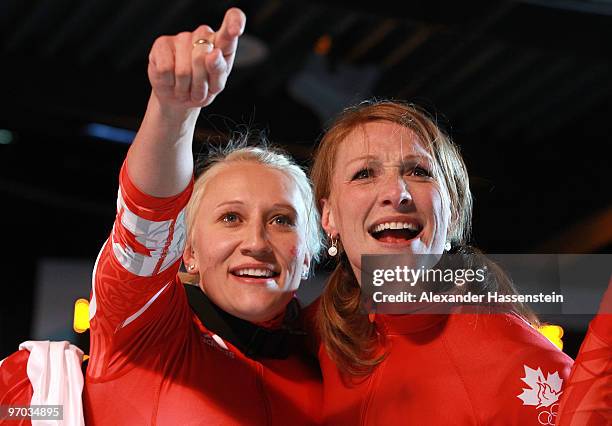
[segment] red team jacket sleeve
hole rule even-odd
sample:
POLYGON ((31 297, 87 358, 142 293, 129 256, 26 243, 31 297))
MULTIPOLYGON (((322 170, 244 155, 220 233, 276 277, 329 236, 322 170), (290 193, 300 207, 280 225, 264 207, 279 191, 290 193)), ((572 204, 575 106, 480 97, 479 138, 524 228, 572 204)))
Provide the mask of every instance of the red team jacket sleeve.
POLYGON ((562 399, 557 425, 562 426, 578 425, 599 426, 612 424, 612 282, 603 298, 599 313, 591 323, 576 360, 562 399))
MULTIPOLYGON (((33 395, 33 389, 27 374, 27 364, 29 353, 27 350, 19 350, 0 362, 0 406, 10 407, 21 406, 29 406, 33 395)), ((7 424, 14 426, 30 426, 31 422, 29 418, 24 418, 19 420, 7 420, 7 424)), ((4 415, 8 414, 5 409, 4 415)), ((3 423, 0 418, 0 424, 3 423)))
POLYGON ((185 243, 185 207, 191 194, 193 182, 180 194, 167 198, 155 198, 142 193, 130 180, 124 163, 120 176, 116 217, 111 234, 99 254, 94 270, 90 308, 91 342, 88 378, 104 380, 123 373, 145 353, 152 350, 170 336, 186 328, 183 324, 189 320, 189 312, 182 289, 175 281, 185 243))

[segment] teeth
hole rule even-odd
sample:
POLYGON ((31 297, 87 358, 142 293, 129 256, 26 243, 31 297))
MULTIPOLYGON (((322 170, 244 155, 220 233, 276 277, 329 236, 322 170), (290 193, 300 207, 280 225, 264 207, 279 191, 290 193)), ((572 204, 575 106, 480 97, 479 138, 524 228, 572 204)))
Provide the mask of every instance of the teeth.
POLYGON ((375 226, 372 231, 373 233, 380 232, 387 229, 408 229, 411 231, 419 231, 419 227, 416 223, 402 222, 386 222, 375 226))
POLYGON ((272 271, 268 269, 250 268, 244 268, 246 269, 241 269, 234 272, 236 275, 241 276, 246 276, 244 275, 253 276, 270 277, 274 275, 272 271))

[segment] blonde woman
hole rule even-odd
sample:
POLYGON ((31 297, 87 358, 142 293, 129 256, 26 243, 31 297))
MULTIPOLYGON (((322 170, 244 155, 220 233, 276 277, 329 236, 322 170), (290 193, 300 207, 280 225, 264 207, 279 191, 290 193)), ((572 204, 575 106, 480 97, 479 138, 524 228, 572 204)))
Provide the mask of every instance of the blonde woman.
POLYGON ((193 183, 192 136, 200 108, 209 105, 225 85, 246 20, 239 9, 229 9, 217 33, 204 25, 193 31, 157 39, 150 54, 148 71, 152 92, 144 120, 121 171, 116 220, 110 237, 104 246, 95 266, 91 305, 91 354, 85 382, 85 416, 87 425, 149 424, 170 425, 202 424, 241 425, 311 425, 319 422, 321 399, 319 369, 302 351, 298 305, 293 296, 301 280, 307 277, 319 250, 318 219, 308 179, 303 171, 285 155, 262 148, 245 148, 226 152, 211 161, 198 179, 193 183), (177 275, 182 258, 197 286, 183 286, 177 275))

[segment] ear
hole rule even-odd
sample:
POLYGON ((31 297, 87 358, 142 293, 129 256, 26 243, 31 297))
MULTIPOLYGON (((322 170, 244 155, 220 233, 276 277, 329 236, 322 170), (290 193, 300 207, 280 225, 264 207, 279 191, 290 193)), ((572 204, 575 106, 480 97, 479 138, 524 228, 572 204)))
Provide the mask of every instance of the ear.
POLYGON ((191 274, 197 274, 199 270, 197 256, 195 251, 191 243, 192 242, 187 242, 186 246, 183 253, 183 262, 188 273, 191 274))
POLYGON ((320 200, 322 208, 321 223, 324 230, 327 235, 337 236, 338 232, 336 226, 334 217, 329 200, 327 199, 322 199, 320 200))

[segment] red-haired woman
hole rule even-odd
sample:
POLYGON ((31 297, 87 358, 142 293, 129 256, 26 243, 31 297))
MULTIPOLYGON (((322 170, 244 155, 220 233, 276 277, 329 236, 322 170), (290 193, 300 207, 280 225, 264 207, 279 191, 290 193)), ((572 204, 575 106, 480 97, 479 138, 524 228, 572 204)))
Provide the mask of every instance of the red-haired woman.
MULTIPOLYGON (((451 248, 453 252, 468 253, 475 251, 466 245, 471 223, 472 202, 466 168, 457 148, 428 115, 415 106, 396 102, 379 101, 363 103, 347 110, 338 117, 324 136, 317 151, 311 175, 322 217, 322 225, 330 239, 330 254, 337 253, 338 263, 320 299, 316 320, 320 336, 318 352, 324 380, 324 416, 327 423, 335 425, 447 424, 553 424, 563 383, 568 376, 573 361, 529 325, 534 318, 523 305, 515 304, 504 314, 367 314, 361 298, 362 254, 411 255, 441 254, 451 248)), ((490 290, 512 295, 514 289, 502 279, 490 290)))

